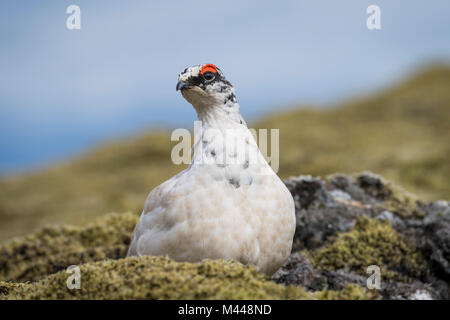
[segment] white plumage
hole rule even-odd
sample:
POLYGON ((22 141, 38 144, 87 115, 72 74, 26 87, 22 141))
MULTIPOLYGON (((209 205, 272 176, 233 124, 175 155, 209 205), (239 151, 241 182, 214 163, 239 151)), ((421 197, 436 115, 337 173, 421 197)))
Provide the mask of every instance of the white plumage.
POLYGON ((290 254, 295 227, 295 210, 292 196, 283 183, 266 162, 239 112, 239 106, 236 101, 233 88, 219 69, 212 65, 201 65, 188 68, 180 74, 177 89, 181 89, 183 95, 195 108, 203 128, 201 135, 195 137, 192 163, 188 168, 157 187, 149 194, 139 221, 134 231, 128 255, 166 255, 177 261, 200 261, 206 258, 215 259, 220 258, 237 260, 245 264, 254 264, 260 271, 270 274, 274 273, 284 262, 290 254))

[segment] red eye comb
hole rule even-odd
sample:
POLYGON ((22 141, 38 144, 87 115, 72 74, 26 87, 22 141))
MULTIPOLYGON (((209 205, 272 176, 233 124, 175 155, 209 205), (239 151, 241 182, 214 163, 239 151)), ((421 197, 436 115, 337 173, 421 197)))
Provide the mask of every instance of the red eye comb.
POLYGON ((209 72, 216 73, 217 69, 216 71, 216 66, 212 64, 207 64, 203 66, 200 72, 201 76, 202 75, 206 72, 209 72))

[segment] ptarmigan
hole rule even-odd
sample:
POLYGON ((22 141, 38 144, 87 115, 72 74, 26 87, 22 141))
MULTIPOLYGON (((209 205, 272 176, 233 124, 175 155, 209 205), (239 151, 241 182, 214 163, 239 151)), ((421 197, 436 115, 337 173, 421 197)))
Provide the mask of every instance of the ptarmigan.
POLYGON ((219 68, 211 64, 188 67, 179 75, 176 89, 181 91, 184 98, 194 106, 203 129, 200 135, 195 137, 192 162, 189 167, 157 187, 149 194, 139 221, 133 233, 128 256, 156 255, 169 257, 177 261, 197 262, 206 259, 234 259, 243 263, 255 265, 261 272, 272 274, 282 265, 290 254, 295 228, 295 211, 293 198, 286 187, 265 160, 239 111, 239 106, 236 100, 233 86, 225 78, 219 68))

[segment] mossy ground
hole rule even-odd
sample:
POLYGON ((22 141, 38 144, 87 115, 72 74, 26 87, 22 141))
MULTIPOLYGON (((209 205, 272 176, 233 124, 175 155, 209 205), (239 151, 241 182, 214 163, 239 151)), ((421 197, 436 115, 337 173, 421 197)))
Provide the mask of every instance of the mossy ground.
POLYGON ((380 299, 380 295, 374 290, 368 290, 358 285, 354 284, 350 284, 345 286, 342 290, 338 291, 330 290, 325 289, 314 293, 315 297, 321 300, 375 300, 380 299))
POLYGON ((423 258, 420 252, 406 242, 391 226, 389 222, 376 220, 365 217, 361 217, 357 221, 355 226, 348 232, 340 233, 335 237, 331 239, 322 247, 310 254, 313 265, 320 270, 336 270, 343 269, 347 271, 353 271, 362 275, 366 275, 366 268, 371 265, 376 265, 380 267, 383 279, 390 280, 408 281, 407 277, 422 278, 427 275, 429 268, 426 262, 423 258))
POLYGON ((43 228, 42 230, 23 238, 17 238, 0 246, 0 280, 29 281, 36 281, 48 275, 64 269, 68 266, 106 259, 116 259, 126 256, 131 234, 138 220, 138 216, 131 213, 124 214, 110 214, 96 220, 85 227, 65 226, 55 226, 43 228))
POLYGON ((236 262, 230 261, 204 261, 200 263, 178 263, 164 257, 146 257, 138 258, 134 257, 117 260, 108 260, 85 264, 80 266, 81 282, 80 290, 75 289, 69 290, 66 286, 66 282, 69 276, 66 272, 62 271, 33 284, 15 285, 0 283, 0 287, 4 286, 9 298, 34 299, 174 299, 305 299, 314 297, 297 286, 287 288, 268 281, 253 268, 246 267, 236 262))
POLYGON ((207 260, 197 263, 186 263, 176 262, 166 257, 124 258, 132 230, 138 217, 127 212, 126 214, 112 214, 98 219, 84 228, 76 227, 49 227, 27 237, 16 239, 0 247, 0 299, 377 299, 378 295, 361 287, 351 285, 340 291, 323 290, 316 292, 308 292, 297 286, 283 286, 270 281, 267 276, 256 271, 255 267, 245 266, 235 261, 207 260), (65 271, 71 265, 80 266, 81 288, 69 290, 66 284, 67 280, 71 275, 65 271))
POLYGON ((166 257, 133 257, 119 260, 107 260, 81 265, 80 270, 81 280, 79 289, 67 289, 67 281, 70 275, 63 270, 34 283, 0 282, 0 299, 310 299, 378 299, 378 294, 366 290, 358 286, 350 285, 340 292, 323 290, 315 293, 310 293, 297 286, 284 286, 276 284, 268 280, 265 275, 257 272, 255 268, 243 265, 235 261, 212 260, 206 260, 199 263, 178 263, 166 257))

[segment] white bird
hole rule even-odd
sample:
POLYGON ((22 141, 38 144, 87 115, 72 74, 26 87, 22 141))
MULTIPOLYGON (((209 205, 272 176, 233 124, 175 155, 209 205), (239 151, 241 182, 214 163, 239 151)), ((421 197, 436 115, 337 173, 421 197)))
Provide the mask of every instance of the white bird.
POLYGON ((236 100, 233 86, 225 78, 220 69, 211 64, 188 67, 179 76, 176 89, 181 91, 184 98, 193 105, 203 129, 200 135, 195 137, 192 162, 189 167, 157 187, 149 194, 139 221, 133 233, 127 256, 138 256, 147 255, 168 256, 177 261, 197 262, 207 258, 212 259, 234 259, 245 264, 252 264, 261 272, 272 274, 285 262, 290 253, 295 229, 295 210, 293 198, 287 188, 265 160, 239 111, 239 106, 236 100))

